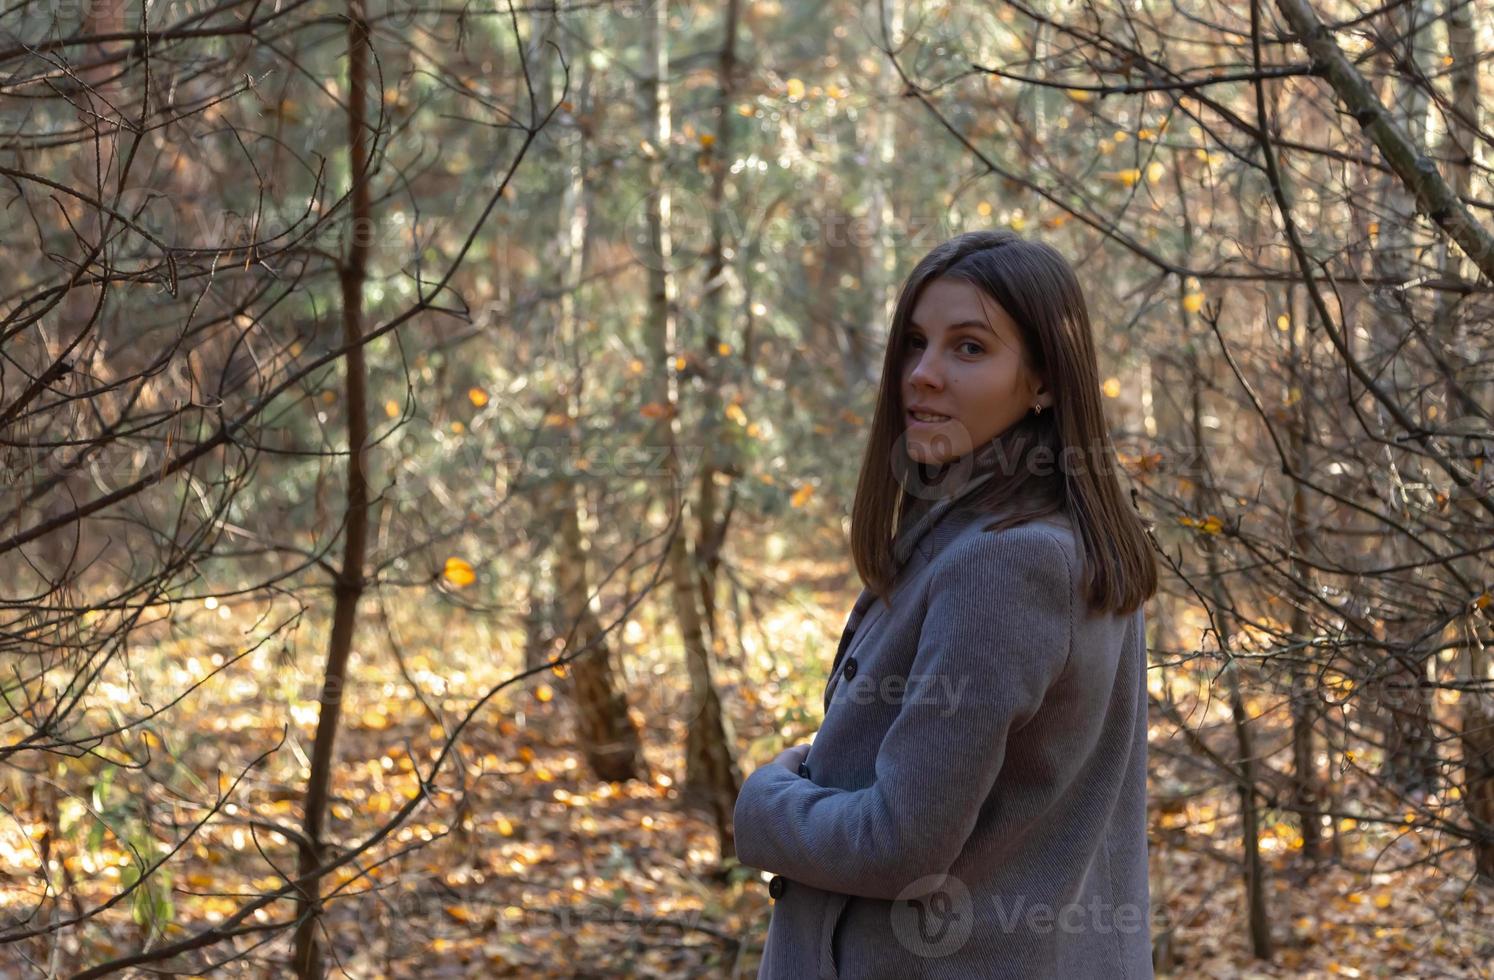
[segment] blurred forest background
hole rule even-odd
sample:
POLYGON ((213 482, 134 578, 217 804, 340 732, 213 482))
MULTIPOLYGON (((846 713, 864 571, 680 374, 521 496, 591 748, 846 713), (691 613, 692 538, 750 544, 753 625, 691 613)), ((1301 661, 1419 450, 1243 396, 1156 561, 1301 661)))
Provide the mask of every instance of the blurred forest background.
POLYGON ((859 585, 849 564, 848 515, 896 287, 919 256, 955 232, 1007 226, 1070 255, 1089 294, 1111 424, 1136 506, 1151 526, 1165 580, 1150 606, 1152 928, 1158 972, 1181 976, 1489 976, 1494 950, 1494 476, 1494 12, 1480 0, 1123 0, 947 3, 933 0, 682 0, 467 4, 446 0, 0 0, 0 976, 754 976, 771 907, 761 875, 734 862, 729 815, 741 775, 814 732, 830 656, 859 585))

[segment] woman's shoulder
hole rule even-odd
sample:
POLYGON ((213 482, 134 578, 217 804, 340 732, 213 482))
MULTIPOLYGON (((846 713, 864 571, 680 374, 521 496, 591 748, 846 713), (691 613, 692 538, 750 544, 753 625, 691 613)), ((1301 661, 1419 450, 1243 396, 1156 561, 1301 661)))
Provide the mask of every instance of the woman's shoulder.
POLYGON ((1076 555, 1079 544, 1071 517, 1064 511, 1014 519, 1008 512, 973 512, 963 516, 959 530, 951 542, 952 547, 975 550, 1005 550, 1046 551, 1055 547, 1071 556, 1076 555))
POLYGON ((1066 514, 1059 512, 1021 520, 1015 523, 1000 523, 1000 516, 987 513, 967 514, 947 546, 935 559, 935 564, 972 566, 977 570, 1003 576, 1018 575, 1043 579, 1057 578, 1056 585, 1066 581, 1072 589, 1075 582, 1076 566, 1081 553, 1072 524, 1066 514))

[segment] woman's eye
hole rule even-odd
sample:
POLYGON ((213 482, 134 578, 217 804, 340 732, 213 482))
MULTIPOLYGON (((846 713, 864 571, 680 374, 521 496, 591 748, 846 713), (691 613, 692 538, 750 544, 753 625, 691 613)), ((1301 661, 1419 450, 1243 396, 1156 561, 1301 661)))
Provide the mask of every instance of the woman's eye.
MULTIPOLYGON (((963 352, 967 352, 972 355, 979 355, 985 353, 985 349, 977 342, 967 340, 960 343, 957 349, 963 352)), ((911 350, 921 349, 925 344, 924 337, 908 337, 906 341, 907 348, 911 350)))

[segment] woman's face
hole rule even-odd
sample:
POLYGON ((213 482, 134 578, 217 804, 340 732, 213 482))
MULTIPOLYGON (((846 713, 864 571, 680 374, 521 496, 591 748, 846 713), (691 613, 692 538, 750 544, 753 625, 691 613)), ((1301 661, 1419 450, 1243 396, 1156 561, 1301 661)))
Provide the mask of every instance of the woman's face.
POLYGON ((1003 432, 1037 404, 1049 411, 1053 396, 1030 371, 1017 325, 1003 308, 972 283, 955 278, 938 278, 926 284, 914 308, 905 341, 900 386, 908 456, 917 462, 938 464, 964 455, 1003 432), (921 420, 914 413, 938 415, 939 419, 921 420))

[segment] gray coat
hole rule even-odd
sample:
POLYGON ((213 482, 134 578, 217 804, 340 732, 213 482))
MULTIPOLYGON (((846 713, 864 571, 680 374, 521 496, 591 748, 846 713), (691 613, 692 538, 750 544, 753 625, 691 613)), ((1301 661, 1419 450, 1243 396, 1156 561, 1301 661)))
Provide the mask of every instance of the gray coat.
POLYGON ((1121 617, 1088 613, 1079 593, 1080 546, 1067 517, 1050 517, 993 533, 980 530, 991 516, 953 507, 913 535, 887 607, 864 589, 846 624, 826 690, 824 719, 800 772, 762 764, 745 780, 734 810, 736 846, 742 864, 775 874, 768 890, 775 898, 759 980, 972 978, 1151 978, 1146 805, 1147 747, 1146 655, 1143 612, 1121 617))

